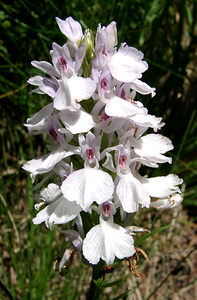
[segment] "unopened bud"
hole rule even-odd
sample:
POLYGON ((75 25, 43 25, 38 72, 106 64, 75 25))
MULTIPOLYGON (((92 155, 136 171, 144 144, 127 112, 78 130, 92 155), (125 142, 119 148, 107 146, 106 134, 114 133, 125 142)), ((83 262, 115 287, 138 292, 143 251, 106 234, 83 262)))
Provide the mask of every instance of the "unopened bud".
POLYGON ((84 37, 82 42, 85 42, 86 46, 86 54, 85 56, 89 64, 91 62, 93 54, 94 44, 94 37, 92 31, 90 29, 86 29, 84 35, 84 37))

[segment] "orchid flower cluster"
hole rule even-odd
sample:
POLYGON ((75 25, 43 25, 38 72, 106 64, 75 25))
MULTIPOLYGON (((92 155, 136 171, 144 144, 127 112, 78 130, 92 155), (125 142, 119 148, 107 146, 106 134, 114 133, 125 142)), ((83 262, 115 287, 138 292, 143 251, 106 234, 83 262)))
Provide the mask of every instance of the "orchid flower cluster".
MULTIPOLYGON (((56 18, 60 31, 66 36, 67 40, 63 46, 53 43, 51 52, 52 64, 45 61, 32 61, 32 65, 48 75, 44 76, 37 75, 27 81, 37 87, 32 91, 39 94, 47 94, 50 98, 49 103, 27 121, 25 125, 30 134, 44 134, 48 136, 47 154, 29 161, 22 168, 29 172, 33 183, 37 175, 43 175, 42 180, 34 186, 38 193, 38 202, 34 207, 39 211, 33 220, 34 224, 45 223, 49 229, 54 224, 60 225, 64 223, 64 230, 60 230, 72 244, 75 249, 81 252, 86 262, 95 265, 102 259, 107 265, 113 264, 115 258, 122 259, 132 257, 135 253, 133 233, 144 229, 131 226, 133 216, 139 209, 153 207, 157 209, 164 209, 177 206, 183 200, 179 186, 183 180, 173 174, 150 178, 140 175, 141 166, 157 168, 159 163, 172 163, 171 158, 164 155, 167 151, 174 149, 171 140, 156 132, 164 125, 162 118, 149 114, 147 108, 137 100, 136 94, 155 96, 155 89, 141 80, 142 74, 148 69, 148 65, 143 59, 143 53, 123 42, 118 49, 116 23, 112 22, 106 27, 98 25, 95 40, 92 32, 87 28, 83 34, 81 24, 70 17, 64 20, 56 18), (154 133, 144 134, 150 127, 154 133)), ((72 251, 67 248, 60 263, 59 270, 70 260, 72 251)))

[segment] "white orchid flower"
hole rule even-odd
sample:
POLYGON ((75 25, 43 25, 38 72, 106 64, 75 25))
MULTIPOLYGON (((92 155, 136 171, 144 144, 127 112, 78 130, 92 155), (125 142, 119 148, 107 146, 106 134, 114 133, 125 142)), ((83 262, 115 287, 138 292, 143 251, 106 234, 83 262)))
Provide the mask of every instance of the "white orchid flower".
POLYGON ((159 199, 155 201, 153 201, 151 202, 151 206, 157 209, 157 210, 170 209, 176 207, 181 204, 182 200, 183 202, 183 197, 182 195, 177 193, 178 194, 174 194, 164 199, 159 199))
POLYGON ((143 177, 138 177, 138 178, 141 182, 143 187, 148 193, 151 197, 160 198, 164 198, 169 196, 175 193, 181 193, 181 192, 178 186, 179 185, 183 183, 183 180, 178 177, 178 176, 174 174, 170 174, 166 176, 160 176, 151 178, 143 177))
POLYGON ((100 224, 93 227, 87 234, 84 240, 82 249, 84 257, 92 264, 97 264, 99 261, 101 259, 105 261, 108 266, 113 263, 116 257, 119 259, 123 259, 123 258, 132 256, 137 251, 135 251, 133 238, 130 234, 128 230, 118 225, 113 222, 113 216, 110 211, 111 209, 109 203, 103 203, 103 212, 100 216, 100 224))
POLYGON ((36 175, 41 174, 47 173, 53 169, 57 163, 64 159, 65 158, 77 153, 78 152, 78 148, 70 145, 69 149, 65 150, 65 148, 61 146, 52 151, 51 153, 42 156, 42 157, 35 159, 33 159, 24 164, 22 168, 28 172, 29 172, 32 180, 32 182, 34 182, 36 175))
POLYGON ((47 188, 41 193, 42 198, 47 202, 45 203, 50 203, 50 204, 40 211, 33 220, 34 225, 35 224, 39 224, 43 222, 45 222, 46 226, 50 228, 51 228, 52 224, 64 224, 69 222, 75 218, 80 212, 81 211, 81 207, 74 202, 71 202, 64 198, 58 185, 53 184, 49 184, 47 188))

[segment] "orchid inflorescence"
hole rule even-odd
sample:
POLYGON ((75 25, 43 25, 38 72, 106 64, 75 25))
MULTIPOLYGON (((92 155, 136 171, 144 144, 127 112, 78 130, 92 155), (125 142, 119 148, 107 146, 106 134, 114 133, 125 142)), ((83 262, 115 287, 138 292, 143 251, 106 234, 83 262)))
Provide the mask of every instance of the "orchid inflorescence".
MULTIPOLYGON (((98 263, 101 259, 108 265, 112 264, 116 258, 121 259, 133 256, 136 251, 133 238, 134 232, 144 230, 131 225, 134 214, 141 208, 149 208, 164 209, 177 206, 183 200, 179 186, 183 180, 173 174, 150 178, 140 175, 140 166, 157 168, 159 163, 172 163, 171 158, 164 155, 167 151, 174 149, 170 139, 156 132, 164 125, 161 118, 149 114, 147 109, 136 99, 138 94, 155 96, 155 89, 140 80, 142 73, 148 69, 148 65, 143 59, 143 53, 123 43, 117 49, 117 34, 116 23, 112 22, 106 27, 99 25, 97 29, 95 40, 92 32, 87 28, 83 34, 81 25, 70 16, 65 20, 55 18, 61 31, 69 39, 62 47, 53 42, 51 53, 52 64, 45 61, 32 61, 33 66, 46 73, 48 77, 37 75, 27 81, 32 85, 38 86, 31 92, 48 95, 51 99, 49 103, 33 116, 27 120, 26 126, 30 134, 48 134, 48 154, 29 161, 22 168, 29 172, 33 183, 36 176, 42 174, 44 178, 35 186, 35 190, 41 189, 38 197, 40 201, 34 206, 39 211, 33 221, 34 225, 44 222, 49 229, 54 224, 66 224, 62 231, 71 242, 75 249, 81 252, 86 261, 94 265, 98 263), (148 128, 152 128, 155 133, 145 134, 148 128)), ((60 270, 69 260, 72 253, 71 249, 66 249, 59 266, 60 270)))

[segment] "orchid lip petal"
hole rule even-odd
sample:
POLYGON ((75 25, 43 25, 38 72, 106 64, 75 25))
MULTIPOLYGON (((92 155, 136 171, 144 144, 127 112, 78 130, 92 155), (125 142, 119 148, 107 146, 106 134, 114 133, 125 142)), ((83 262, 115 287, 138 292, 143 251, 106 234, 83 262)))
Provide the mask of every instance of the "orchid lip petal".
POLYGON ((111 176, 107 173, 101 170, 94 168, 90 168, 89 167, 75 171, 71 174, 68 177, 62 184, 61 188, 62 192, 66 199, 70 201, 75 201, 81 206, 83 210, 87 211, 90 206, 94 201, 100 204, 111 199, 113 194, 114 186, 111 176))
POLYGON ((100 220, 100 224, 93 227, 87 234, 84 240, 82 249, 84 257, 92 264, 97 264, 101 258, 106 262, 107 265, 111 265, 114 261, 116 256, 119 259, 123 259, 123 258, 132 256, 135 252, 133 237, 128 233, 128 230, 118 225, 113 222, 113 217, 111 216, 106 220, 104 220, 101 215, 100 220))

